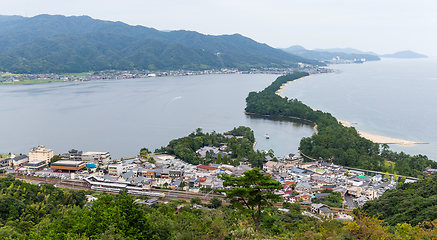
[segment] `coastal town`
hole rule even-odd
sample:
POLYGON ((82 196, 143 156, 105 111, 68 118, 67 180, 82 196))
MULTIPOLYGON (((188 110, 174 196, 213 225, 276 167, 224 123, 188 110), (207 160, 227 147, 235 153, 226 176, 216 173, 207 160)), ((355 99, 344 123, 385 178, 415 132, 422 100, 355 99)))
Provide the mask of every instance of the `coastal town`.
MULTIPOLYGON (((219 176, 223 174, 238 176, 242 176, 245 171, 253 169, 247 159, 242 159, 239 165, 219 164, 212 163, 195 165, 187 163, 173 156, 164 153, 148 154, 122 159, 112 160, 109 152, 85 152, 74 149, 62 154, 55 155, 53 150, 41 145, 30 149, 28 155, 3 155, 0 162, 4 173, 35 177, 64 180, 72 182, 79 186, 98 191, 113 192, 126 191, 131 194, 152 197, 158 202, 158 198, 173 196, 177 193, 193 196, 199 196, 206 200, 213 196, 217 196, 213 190, 223 188, 223 181, 219 176)), ((395 175, 373 173, 350 169, 321 160, 309 162, 304 162, 302 156, 290 154, 281 158, 270 155, 266 155, 261 171, 283 184, 283 190, 275 192, 281 197, 283 203, 297 203, 310 207, 305 213, 316 217, 321 215, 325 217, 350 218, 345 212, 361 206, 367 201, 377 199, 386 191, 395 188, 398 181, 409 183, 416 179, 400 177, 395 175), (336 203, 330 201, 330 195, 340 197, 336 203)), ((217 157, 226 150, 227 145, 223 143, 220 147, 206 146, 197 150, 196 154, 200 157, 205 157, 207 151, 213 157, 217 157)), ((428 173, 434 173, 431 168, 428 173)))
POLYGON ((173 76, 188 76, 214 74, 270 74, 283 75, 291 73, 294 71, 298 70, 307 72, 311 74, 335 72, 334 70, 327 68, 315 68, 307 64, 300 63, 298 68, 253 68, 249 70, 227 69, 228 68, 205 70, 177 70, 161 71, 139 70, 119 71, 113 70, 94 72, 89 72, 77 74, 58 74, 54 73, 32 74, 13 74, 6 72, 0 72, 0 84, 29 84, 51 82, 83 82, 95 80, 125 79, 146 78, 173 76))

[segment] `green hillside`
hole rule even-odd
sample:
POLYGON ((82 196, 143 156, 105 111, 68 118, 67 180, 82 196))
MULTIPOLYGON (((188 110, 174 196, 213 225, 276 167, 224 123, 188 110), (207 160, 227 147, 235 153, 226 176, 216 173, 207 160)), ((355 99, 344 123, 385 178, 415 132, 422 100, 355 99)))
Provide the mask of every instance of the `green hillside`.
POLYGON ((401 223, 408 223, 412 225, 417 225, 422 222, 427 221, 431 221, 437 218, 437 208, 436 204, 437 196, 437 176, 433 176, 413 183, 402 184, 398 184, 397 189, 388 191, 385 192, 381 197, 374 201, 367 202, 363 207, 364 211, 377 216, 390 225, 395 225, 401 223))
POLYGON ((6 71, 14 73, 42 73, 53 72, 57 73, 95 71, 112 69, 117 70, 142 69, 156 70, 183 69, 193 70, 219 68, 286 67, 296 67, 298 62, 315 65, 325 65, 319 62, 287 53, 238 34, 217 36, 205 35, 192 31, 180 31, 164 32, 151 28, 140 26, 131 26, 121 22, 114 22, 98 20, 86 16, 74 17, 68 17, 57 15, 41 15, 30 18, 11 16, 0 16, 0 71, 6 71))

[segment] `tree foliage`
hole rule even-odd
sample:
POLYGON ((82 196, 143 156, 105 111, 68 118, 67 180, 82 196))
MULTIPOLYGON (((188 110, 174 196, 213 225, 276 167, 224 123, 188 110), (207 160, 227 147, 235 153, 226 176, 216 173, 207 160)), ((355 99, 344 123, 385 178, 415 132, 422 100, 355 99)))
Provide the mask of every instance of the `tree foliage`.
POLYGON ((222 175, 220 178, 224 180, 223 185, 225 189, 217 191, 226 193, 226 198, 230 199, 232 206, 251 215, 254 222, 256 230, 258 233, 262 210, 280 200, 280 196, 276 195, 275 191, 283 189, 283 187, 280 183, 269 176, 261 172, 259 168, 254 168, 245 172, 243 176, 238 177, 234 176, 222 175))
MULTIPOLYGON (((437 235, 437 220, 423 221, 416 225, 412 225, 408 223, 398 223, 392 226, 375 216, 359 213, 353 222, 344 223, 336 220, 319 221, 318 219, 302 215, 299 204, 288 204, 290 212, 286 213, 279 212, 275 207, 264 206, 259 223, 259 232, 255 233, 253 229, 253 211, 236 211, 231 207, 225 205, 214 210, 192 209, 189 203, 182 200, 162 202, 148 206, 137 203, 134 197, 127 195, 125 191, 115 195, 100 193, 98 199, 89 205, 84 205, 85 201, 84 192, 57 188, 50 185, 37 186, 17 180, 12 177, 5 177, 0 179, 0 222, 0 239, 77 239, 81 240, 98 239, 281 239, 435 239, 437 235)), ((428 188, 424 188, 424 183, 420 181, 418 185, 404 184, 405 191, 418 190, 423 191, 410 193, 416 195, 422 195, 424 191, 433 191, 430 186, 435 185, 434 179, 428 183, 428 188)), ((269 181, 268 176, 263 175, 263 180, 269 181)), ((252 182, 252 187, 259 183, 252 182)), ((277 184, 273 184, 275 189, 277 184)))

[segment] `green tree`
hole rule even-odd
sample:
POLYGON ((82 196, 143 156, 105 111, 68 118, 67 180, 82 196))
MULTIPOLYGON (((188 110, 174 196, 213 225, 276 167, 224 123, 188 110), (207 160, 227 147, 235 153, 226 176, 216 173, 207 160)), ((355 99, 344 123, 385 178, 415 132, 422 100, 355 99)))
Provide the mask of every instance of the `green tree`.
POLYGON ((149 154, 152 152, 148 150, 150 149, 143 147, 145 148, 141 148, 140 151, 140 155, 145 157, 149 157, 149 154))
POLYGON ((199 205, 203 202, 202 201, 200 197, 194 197, 190 199, 190 203, 192 204, 196 204, 199 205))
POLYGON ((226 198, 230 200, 232 206, 243 212, 250 214, 255 224, 255 231, 258 233, 262 210, 269 206, 271 206, 280 200, 280 196, 274 194, 275 191, 283 189, 283 187, 280 183, 269 176, 261 172, 259 168, 256 167, 251 170, 246 171, 243 176, 236 177, 236 176, 221 175, 220 178, 224 181, 223 186, 226 188, 217 191, 226 193, 226 198), (231 189, 225 189, 229 187, 231 189))
POLYGON ((222 162, 222 158, 221 153, 218 153, 218 155, 216 161, 217 164, 221 164, 222 162))
POLYGON ((156 160, 152 157, 151 156, 148 160, 149 163, 156 163, 156 160))
POLYGON ((57 161, 61 160, 63 159, 59 156, 61 155, 54 155, 50 160, 50 164, 57 161))
POLYGON ((212 207, 215 208, 217 208, 221 206, 222 205, 222 201, 221 199, 217 197, 212 197, 214 198, 211 198, 210 202, 212 207))

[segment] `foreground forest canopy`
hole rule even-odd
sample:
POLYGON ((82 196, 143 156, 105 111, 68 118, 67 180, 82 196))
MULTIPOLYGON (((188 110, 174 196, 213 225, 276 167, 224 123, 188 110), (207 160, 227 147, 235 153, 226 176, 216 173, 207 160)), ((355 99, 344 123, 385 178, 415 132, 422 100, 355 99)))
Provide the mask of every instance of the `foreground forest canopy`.
POLYGON ((366 239, 433 239, 437 238, 436 219, 432 222, 422 222, 417 225, 411 225, 407 223, 399 223, 395 225, 389 225, 374 216, 359 213, 354 221, 347 222, 326 219, 322 220, 302 215, 303 210, 301 204, 287 204, 288 213, 281 212, 275 207, 266 208, 262 213, 259 233, 254 232, 253 219, 249 213, 242 211, 236 211, 225 204, 202 204, 209 208, 199 209, 193 208, 196 201, 187 202, 183 201, 163 201, 149 206, 138 203, 135 198, 123 192, 116 195, 98 193, 98 200, 86 204, 85 195, 93 192, 88 192, 56 188, 50 185, 37 186, 9 177, 0 178, 0 198, 1 210, 0 239, 184 239, 366 239))
POLYGON ((114 22, 98 20, 87 16, 77 16, 67 17, 59 15, 40 15, 30 18, 15 16, 0 16, 0 71, 15 73, 76 73, 92 71, 113 70, 176 70, 180 69, 195 70, 230 68, 245 69, 267 67, 296 67, 298 62, 314 65, 326 65, 323 63, 294 55, 258 42, 238 34, 217 36, 205 35, 192 31, 176 31, 166 32, 142 26, 131 26, 121 22, 114 22))
POLYGON ((316 159, 332 160, 333 163, 345 166, 391 173, 395 173, 401 175, 422 178, 425 176, 423 172, 427 167, 437 168, 437 162, 429 159, 423 155, 417 155, 413 156, 403 153, 397 153, 390 150, 388 145, 384 144, 382 145, 375 143, 360 136, 354 127, 345 127, 338 122, 331 114, 320 111, 315 111, 308 106, 296 99, 291 99, 280 97, 276 93, 283 84, 309 75, 308 73, 297 72, 292 74, 279 77, 269 86, 262 91, 258 92, 251 92, 246 99, 247 105, 245 111, 248 113, 275 116, 286 116, 310 121, 316 124, 318 133, 310 137, 303 138, 300 143, 299 150, 306 155, 316 159), (393 168, 393 164, 387 164, 387 160, 395 164, 393 168))

